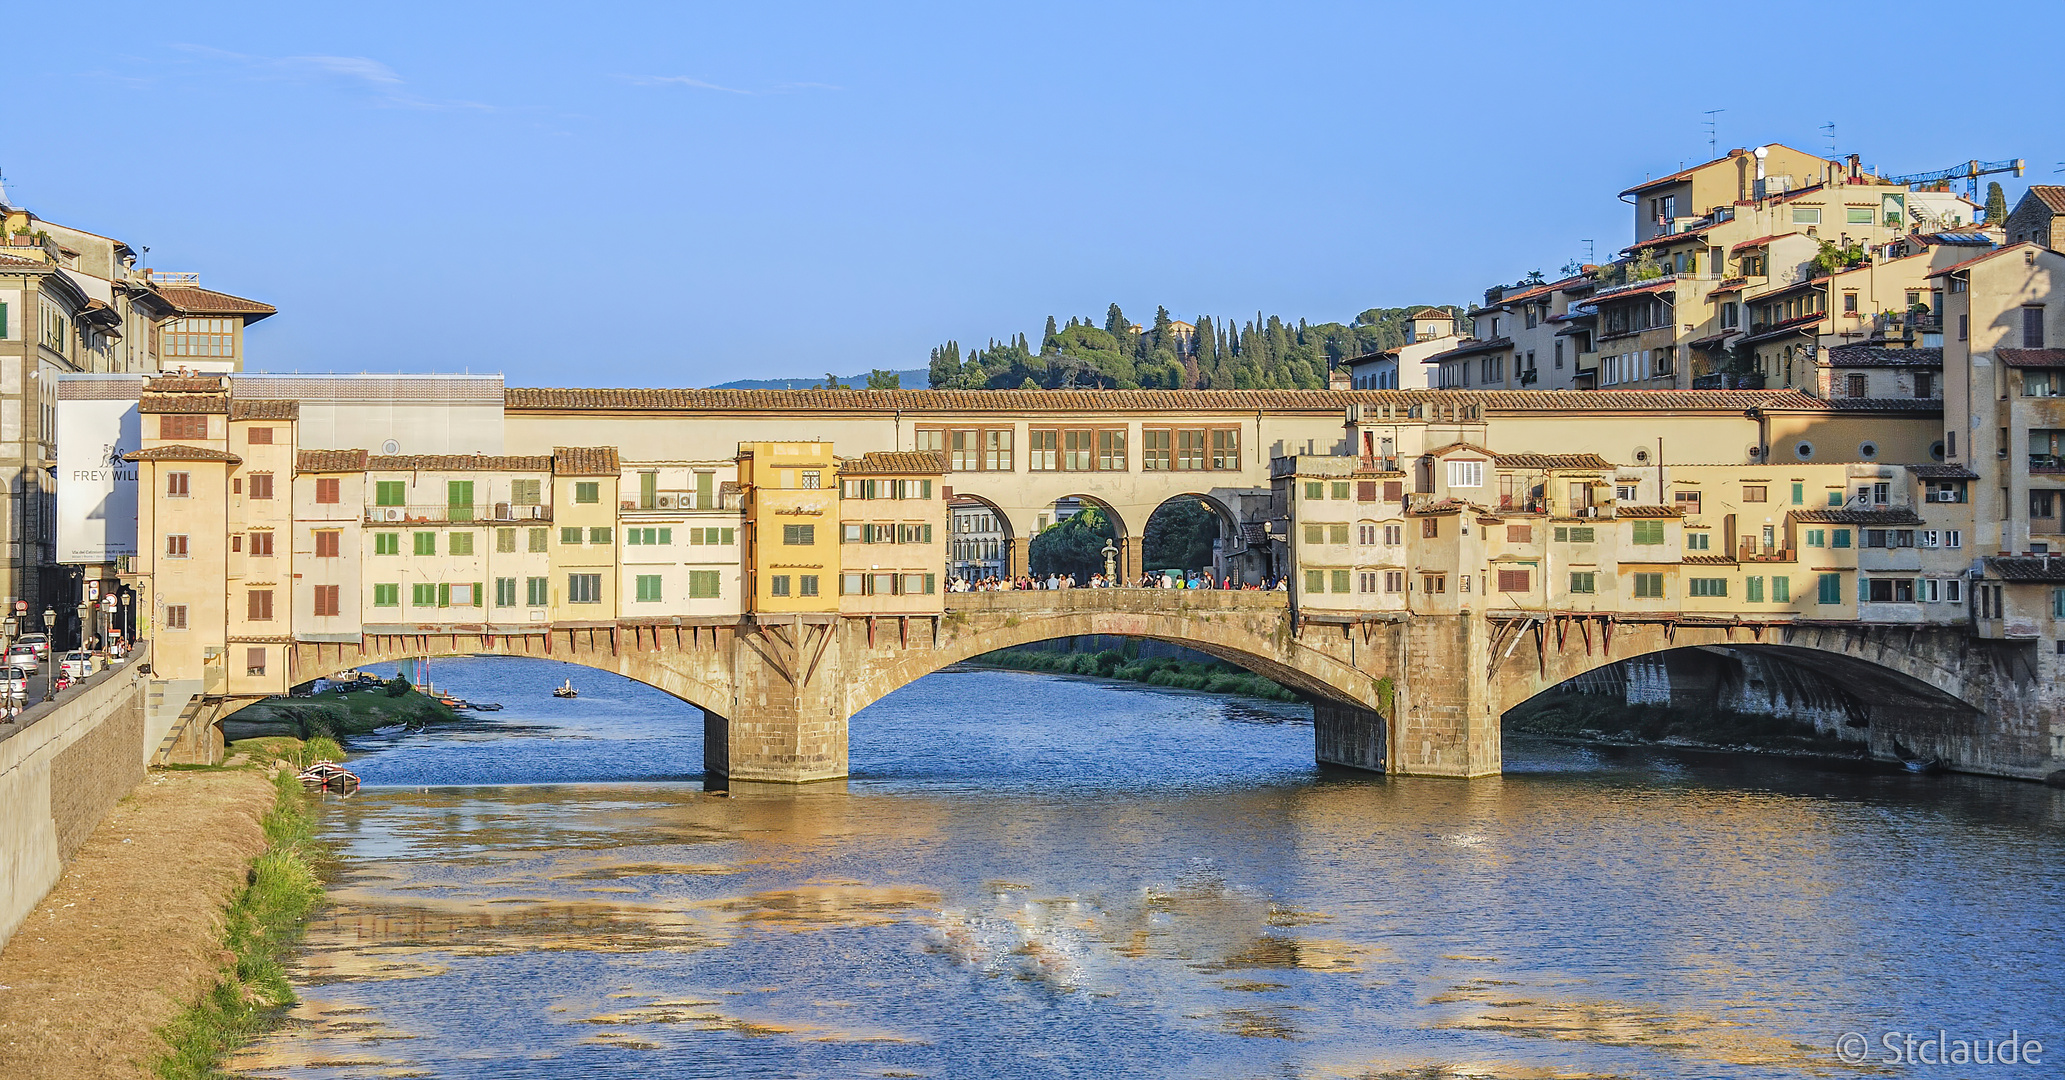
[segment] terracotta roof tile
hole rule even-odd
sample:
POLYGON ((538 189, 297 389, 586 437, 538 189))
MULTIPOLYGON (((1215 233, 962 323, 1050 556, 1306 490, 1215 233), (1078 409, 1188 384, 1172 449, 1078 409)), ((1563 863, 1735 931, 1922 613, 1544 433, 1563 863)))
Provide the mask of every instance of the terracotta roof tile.
POLYGON ((1424 358, 1422 364, 1438 364, 1445 360, 1465 357, 1492 352, 1512 347, 1514 341, 1509 337, 1502 336, 1486 340, 1468 340, 1455 348, 1424 358))
POLYGON ((865 475, 910 474, 938 475, 946 473, 946 461, 944 455, 936 451, 865 452, 859 459, 849 459, 840 466, 839 472, 843 475, 865 475))
POLYGON ((190 393, 170 394, 147 393, 139 399, 139 411, 146 414, 159 413, 182 414, 225 414, 229 412, 229 396, 223 393, 209 394, 190 393))
MULTIPOLYGON (((528 456, 476 455, 376 455, 367 457, 364 467, 366 471, 474 471, 541 472, 553 471, 554 458, 541 455, 528 456)), ((612 466, 610 476, 617 472, 612 466)), ((614 462, 614 449, 610 454, 614 462)))
POLYGON ((2065 349, 2043 349, 1997 348, 1995 354, 2006 366, 2017 368, 2042 368, 2065 367, 2065 349))
POLYGON ((1968 268, 1976 264, 2002 255, 2023 247, 2037 248, 2040 246, 2026 241, 1997 248, 1943 268, 1926 276, 1930 278, 1943 277, 1968 268))
POLYGON ((2051 185, 2031 185, 2027 190, 2027 194, 2034 197, 2055 213, 2065 213, 2065 186, 2051 185))
POLYGON ((1680 518, 1684 515, 1681 510, 1673 506, 1642 504, 1617 504, 1614 508, 1614 516, 1622 518, 1680 518))
POLYGON ((197 376, 164 375, 145 378, 145 392, 162 393, 225 393, 229 385, 224 378, 216 376, 197 376))
POLYGON ((1450 309, 1429 307, 1420 309, 1409 316, 1409 321, 1433 319, 1448 320, 1454 318, 1450 309))
POLYGON ((232 399, 229 416, 233 420, 298 420, 299 401, 291 399, 232 399))
POLYGON ((551 462, 552 471, 557 475, 576 476, 617 476, 620 471, 620 460, 616 447, 555 447, 551 462))
POLYGON ((1725 555, 1685 555, 1682 560, 1685 565, 1716 566, 1734 565, 1735 560, 1725 555))
POLYGON ((1926 522, 1911 509, 1903 508, 1881 509, 1842 509, 1798 510, 1788 511, 1797 522, 1877 526, 1921 525, 1926 522))
POLYGON ((1975 480, 1979 478, 1978 474, 1966 466, 1954 464, 1924 464, 1907 466, 1916 477, 1924 479, 1952 479, 1975 480))
POLYGON ((205 315, 236 315, 253 316, 246 321, 254 322, 276 313, 278 308, 265 303, 195 286, 161 286, 157 287, 159 294, 182 314, 205 315))
POLYGON ((366 471, 369 454, 364 449, 349 450, 302 450, 296 454, 296 473, 361 472, 366 471))
POLYGON ((1518 453, 1495 455, 1496 465, 1501 468, 1557 470, 1561 469, 1606 470, 1615 467, 1595 453, 1566 454, 1518 453))
POLYGON ((2065 557, 2056 558, 2040 556, 1996 556, 1983 559, 1987 575, 2008 582, 2053 583, 2065 583, 2065 557))
POLYGON ((1674 277, 1637 284, 1633 286, 1616 288, 1611 291, 1595 294, 1586 303, 1594 305, 1610 303, 1625 299, 1648 295, 1667 290, 1674 289, 1677 283, 1674 277))
POLYGON ((1716 223, 1704 226, 1652 237, 1623 249, 1624 253, 1652 247, 1667 246, 1672 243, 1699 237, 1717 227, 1716 223))
POLYGON ((225 451, 184 445, 168 445, 134 452, 124 455, 124 460, 131 461, 203 462, 242 463, 239 456, 225 451))
POLYGON ((1923 348, 1893 348, 1864 344, 1850 344, 1832 347, 1828 351, 1828 366, 1849 368, 1862 367, 1877 368, 1942 367, 1943 350, 1937 347, 1923 348))

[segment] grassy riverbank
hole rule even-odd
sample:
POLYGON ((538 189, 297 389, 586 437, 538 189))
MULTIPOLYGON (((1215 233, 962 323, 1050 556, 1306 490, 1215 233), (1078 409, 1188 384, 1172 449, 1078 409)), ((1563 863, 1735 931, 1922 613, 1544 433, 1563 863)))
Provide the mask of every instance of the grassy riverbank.
POLYGON ((224 721, 225 732, 242 741, 262 736, 277 735, 305 739, 361 734, 395 723, 424 724, 441 723, 456 719, 456 712, 414 688, 396 696, 381 688, 344 694, 325 694, 318 698, 275 698, 251 705, 224 721))
POLYGON ((331 738, 319 737, 304 742, 292 739, 247 740, 236 745, 237 752, 259 767, 273 768, 274 806, 261 820, 267 849, 251 862, 244 886, 236 891, 225 908, 221 946, 227 960, 211 988, 158 1031, 167 1048, 151 1062, 155 1074, 168 1080, 218 1076, 222 1056, 263 1032, 295 998, 283 964, 324 892, 314 868, 316 803, 295 777, 296 768, 320 759, 341 760, 344 752, 331 738))
POLYGON ((1275 682, 1235 666, 1216 661, 1202 662, 1162 657, 1130 658, 1117 649, 1092 653, 1067 653, 1028 649, 1007 649, 981 655, 970 663, 1009 669, 1100 677, 1180 689, 1247 696, 1294 703, 1303 699, 1275 682))
POLYGON ((1818 733, 1812 723, 1768 715, 1650 705, 1627 705, 1617 697, 1549 692, 1504 714, 1504 730, 1568 739, 1592 740, 1622 744, 1641 743, 1853 757, 1863 748, 1861 744, 1818 733))

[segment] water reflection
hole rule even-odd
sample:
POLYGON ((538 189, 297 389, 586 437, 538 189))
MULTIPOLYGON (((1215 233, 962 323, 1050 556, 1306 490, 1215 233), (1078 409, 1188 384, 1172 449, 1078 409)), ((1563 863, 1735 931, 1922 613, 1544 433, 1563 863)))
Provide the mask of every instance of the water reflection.
MULTIPOLYGON (((1026 674, 953 671, 919 683, 854 720, 854 780, 800 791, 742 785, 721 799, 677 778, 700 760, 700 715, 651 690, 585 676, 577 701, 517 699, 470 729, 375 745, 354 766, 376 787, 330 809, 325 829, 339 848, 330 908, 313 926, 296 975, 306 997, 291 1026, 233 1063, 260 1076, 698 1076, 1641 1077, 1847 1075, 1828 1048, 1842 1030, 2022 1028, 2050 1041, 2064 981, 2055 974, 2065 797, 2036 786, 1831 770, 1792 762, 1508 743, 1509 776, 1473 783, 1349 778, 1313 769, 1309 719, 1288 707, 1026 674)), ((463 695, 565 679, 559 664, 480 660, 444 665, 438 680, 463 695)))

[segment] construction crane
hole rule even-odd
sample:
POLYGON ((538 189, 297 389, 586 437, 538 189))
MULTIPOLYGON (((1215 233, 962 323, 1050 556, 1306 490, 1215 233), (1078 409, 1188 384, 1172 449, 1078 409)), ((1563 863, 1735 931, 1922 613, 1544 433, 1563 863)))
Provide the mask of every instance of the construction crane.
POLYGON ((2017 179, 2024 174, 2026 166, 2023 159, 1991 162, 1972 161, 1943 170, 1887 177, 1883 178, 1884 182, 1903 184, 1912 187, 1946 182, 1961 178, 1966 179, 1967 197, 1977 201, 1977 178, 1986 175, 2011 172, 2017 179))

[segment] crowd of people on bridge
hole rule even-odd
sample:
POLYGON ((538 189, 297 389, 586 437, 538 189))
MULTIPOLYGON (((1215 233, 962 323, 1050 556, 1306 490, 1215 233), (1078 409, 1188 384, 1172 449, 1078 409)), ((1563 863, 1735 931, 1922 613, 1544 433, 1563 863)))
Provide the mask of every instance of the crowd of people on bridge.
POLYGON ((1083 588, 1192 589, 1250 591, 1282 591, 1287 587, 1283 578, 1266 579, 1261 583, 1237 581, 1231 577, 1217 578, 1208 573, 1193 571, 1185 574, 1171 572, 1145 574, 1133 582, 1100 574, 1093 574, 1081 580, 1074 574, 1025 575, 1013 578, 989 577, 974 579, 957 576, 949 578, 947 589, 949 593, 1051 590, 1083 588))

